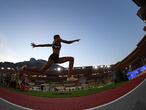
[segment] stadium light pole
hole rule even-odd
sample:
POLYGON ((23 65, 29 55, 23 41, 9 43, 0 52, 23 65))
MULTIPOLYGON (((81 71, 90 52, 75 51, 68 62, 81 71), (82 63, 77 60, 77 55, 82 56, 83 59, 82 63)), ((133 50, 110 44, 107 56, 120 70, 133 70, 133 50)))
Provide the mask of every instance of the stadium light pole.
POLYGON ((110 68, 112 66, 108 65, 107 64, 107 68, 110 68))
POLYGON ((61 70, 60 66, 58 69, 57 67, 57 71, 60 72, 61 70))
POLYGON ((93 66, 94 69, 98 69, 98 66, 93 66))
POLYGON ((2 70, 4 70, 4 67, 1 67, 2 70))

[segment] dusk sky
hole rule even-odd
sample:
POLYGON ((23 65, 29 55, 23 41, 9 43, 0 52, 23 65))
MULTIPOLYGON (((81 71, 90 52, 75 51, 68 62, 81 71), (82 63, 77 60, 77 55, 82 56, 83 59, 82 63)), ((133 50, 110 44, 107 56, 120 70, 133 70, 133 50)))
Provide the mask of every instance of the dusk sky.
MULTIPOLYGON (((114 64, 123 59, 136 48, 137 43, 142 39, 145 33, 143 30, 144 24, 143 22, 136 14, 139 8, 134 4, 132 0, 0 0, 0 62, 8 61, 13 62, 28 61, 32 57, 36 59, 41 59, 48 60, 49 55, 52 53, 52 48, 32 48, 30 45, 31 41, 37 44, 52 43, 54 34, 59 34, 62 38, 66 40, 81 39, 80 42, 68 45, 63 43, 62 46, 60 57, 65 56, 73 56, 75 59, 75 66, 105 65, 114 64)), ((68 62, 62 65, 67 66, 68 62)))

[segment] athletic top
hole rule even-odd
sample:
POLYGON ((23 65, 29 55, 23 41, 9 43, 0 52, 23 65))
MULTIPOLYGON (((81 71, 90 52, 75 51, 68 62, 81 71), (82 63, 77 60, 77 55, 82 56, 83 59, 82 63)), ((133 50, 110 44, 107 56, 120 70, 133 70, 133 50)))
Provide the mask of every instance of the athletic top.
POLYGON ((57 44, 53 43, 52 48, 55 49, 61 49, 61 44, 57 44))

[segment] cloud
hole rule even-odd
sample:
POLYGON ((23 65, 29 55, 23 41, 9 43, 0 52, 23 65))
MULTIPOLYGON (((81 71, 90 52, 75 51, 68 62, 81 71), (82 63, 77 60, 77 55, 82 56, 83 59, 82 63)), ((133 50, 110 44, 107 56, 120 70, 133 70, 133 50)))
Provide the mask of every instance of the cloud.
POLYGON ((8 61, 11 62, 15 62, 16 60, 16 54, 15 53, 9 45, 6 35, 5 35, 1 33, 0 34, 0 62, 8 61))

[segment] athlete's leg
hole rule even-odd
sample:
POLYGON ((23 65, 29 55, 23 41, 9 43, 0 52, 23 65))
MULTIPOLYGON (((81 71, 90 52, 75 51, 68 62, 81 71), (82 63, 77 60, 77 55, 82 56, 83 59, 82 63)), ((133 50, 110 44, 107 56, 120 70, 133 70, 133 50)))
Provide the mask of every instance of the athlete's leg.
POLYGON ((43 72, 45 72, 48 68, 49 70, 49 68, 53 63, 54 65, 54 61, 49 59, 47 63, 42 67, 40 71, 43 72))
POLYGON ((69 68, 68 73, 68 77, 71 77, 74 63, 74 58, 72 57, 61 57, 60 59, 59 57, 58 63, 63 63, 69 61, 69 68))

